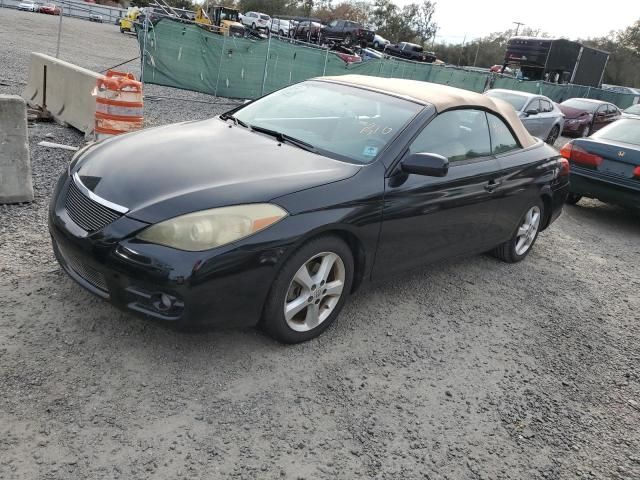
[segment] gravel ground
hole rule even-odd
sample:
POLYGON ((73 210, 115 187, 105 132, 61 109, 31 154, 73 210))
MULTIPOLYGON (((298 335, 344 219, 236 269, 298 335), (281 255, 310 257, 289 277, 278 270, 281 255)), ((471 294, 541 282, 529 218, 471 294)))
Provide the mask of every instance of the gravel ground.
MULTIPOLYGON (((192 334, 180 333, 120 312, 76 286, 54 263, 46 228, 46 207, 57 176, 70 159, 70 153, 36 146, 43 139, 79 146, 83 138, 73 130, 47 123, 29 128, 36 198, 32 205, 0 206, 0 479, 172 478, 441 479, 640 479, 640 273, 640 216, 593 200, 572 207, 541 237, 527 261, 510 266, 485 256, 445 262, 357 293, 348 303, 337 323, 319 339, 297 346, 281 346, 253 329, 192 334)), ((0 93, 19 93, 26 78, 29 51, 54 49, 56 18, 0 9, 0 93)), ((63 57, 98 70, 135 56, 135 39, 121 35, 116 27, 65 18, 63 57)), ((221 111, 222 105, 148 100, 144 110, 149 125, 205 117, 221 111)), ((150 86, 146 92, 211 102, 211 97, 150 86)))

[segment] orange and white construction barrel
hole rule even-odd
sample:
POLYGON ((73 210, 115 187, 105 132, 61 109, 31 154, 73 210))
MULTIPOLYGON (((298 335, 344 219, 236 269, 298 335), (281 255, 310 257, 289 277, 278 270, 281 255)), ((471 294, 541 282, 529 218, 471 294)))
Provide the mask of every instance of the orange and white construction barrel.
POLYGON ((96 97, 95 130, 96 141, 111 136, 129 132, 143 128, 143 104, 142 83, 136 80, 133 74, 108 70, 104 77, 97 80, 96 97))

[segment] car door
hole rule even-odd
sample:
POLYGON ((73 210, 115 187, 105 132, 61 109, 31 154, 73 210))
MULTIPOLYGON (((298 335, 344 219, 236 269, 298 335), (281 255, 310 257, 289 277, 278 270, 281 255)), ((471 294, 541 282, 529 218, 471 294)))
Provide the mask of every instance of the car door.
POLYGON ((541 177, 546 176, 548 172, 539 167, 548 160, 540 157, 540 150, 536 148, 523 150, 516 137, 503 119, 491 113, 487 113, 492 145, 492 153, 497 160, 501 171, 496 174, 493 193, 493 204, 495 211, 495 216, 488 234, 488 242, 494 246, 510 239, 527 209, 541 197, 541 177))
POLYGON ((492 223, 494 215, 491 192, 498 165, 497 161, 492 157, 487 120, 483 111, 470 109, 445 111, 432 119, 408 145, 401 158, 413 153, 434 153, 448 157, 450 164, 448 174, 442 178, 403 173, 396 165, 386 180, 382 225, 374 275, 383 276, 390 273, 398 272, 443 258, 487 249, 487 233, 492 223))
POLYGON ((598 130, 607 125, 608 121, 607 116, 608 116, 607 109, 607 104, 603 104, 598 107, 596 111, 594 116, 592 129, 591 131, 592 133, 598 130))
POLYGON ((522 121, 525 126, 530 134, 537 137, 541 137, 542 127, 542 119, 540 113, 540 101, 538 97, 533 97, 529 102, 524 108, 523 112, 524 110, 526 116, 522 118, 522 121))
POLYGON ((540 105, 540 111, 539 115, 540 119, 540 133, 539 138, 545 140, 549 136, 550 132, 556 121, 556 115, 554 111, 553 106, 550 101, 549 101, 540 97, 539 101, 540 105))

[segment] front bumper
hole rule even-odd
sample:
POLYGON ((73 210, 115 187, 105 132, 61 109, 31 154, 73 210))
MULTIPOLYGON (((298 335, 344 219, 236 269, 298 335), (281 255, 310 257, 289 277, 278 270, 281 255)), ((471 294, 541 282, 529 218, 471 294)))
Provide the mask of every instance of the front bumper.
POLYGON ((204 252, 188 252, 139 241, 134 236, 148 225, 124 215, 100 231, 88 234, 72 221, 65 209, 65 199, 70 180, 66 173, 61 178, 54 194, 49 213, 49 226, 54 252, 62 268, 82 287, 122 309, 138 315, 188 325, 202 324, 244 326, 255 325, 260 319, 263 305, 277 270, 277 266, 285 250, 281 245, 272 249, 263 247, 255 248, 231 245, 204 252))
POLYGON ((581 132, 583 128, 587 125, 588 125, 588 122, 581 122, 571 123, 570 124, 568 120, 566 120, 562 131, 563 134, 568 134, 575 135, 581 132))
POLYGON ((632 179, 618 178, 611 175, 605 175, 598 172, 583 168, 577 167, 572 164, 570 178, 570 189, 572 193, 586 197, 599 199, 604 202, 618 205, 629 208, 640 209, 640 181, 632 179))

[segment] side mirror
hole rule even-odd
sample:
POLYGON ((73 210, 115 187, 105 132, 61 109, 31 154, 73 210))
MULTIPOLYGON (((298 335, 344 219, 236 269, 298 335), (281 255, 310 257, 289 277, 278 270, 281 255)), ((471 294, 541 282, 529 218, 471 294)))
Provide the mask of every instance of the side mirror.
POLYGON ((528 109, 530 110, 526 110, 525 113, 527 116, 531 116, 536 115, 540 112, 536 109, 528 109))
POLYGON ((430 153, 411 153, 401 161, 401 170, 406 173, 434 177, 443 177, 447 175, 449 167, 449 162, 447 158, 441 155, 430 153))

